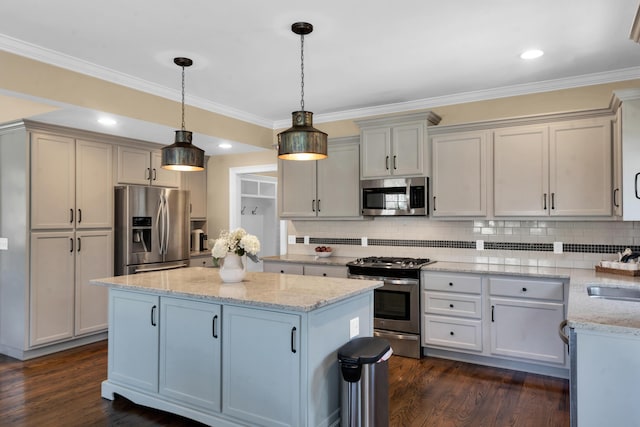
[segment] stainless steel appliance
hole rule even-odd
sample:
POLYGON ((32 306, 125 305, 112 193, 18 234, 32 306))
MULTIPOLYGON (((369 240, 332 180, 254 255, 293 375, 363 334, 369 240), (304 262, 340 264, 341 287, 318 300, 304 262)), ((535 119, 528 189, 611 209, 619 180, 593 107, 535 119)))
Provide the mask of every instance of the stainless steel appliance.
POLYGON ((420 270, 422 266, 432 263, 430 259, 422 258, 367 257, 348 262, 348 277, 356 279, 371 279, 384 281, 384 285, 374 290, 374 335, 390 340, 395 355, 417 358, 421 358, 421 346, 420 335, 421 331, 420 312, 420 270))
POLYGON ((190 195, 188 191, 166 188, 130 185, 115 187, 115 275, 122 275, 184 267, 188 266, 190 241, 189 220, 190 195))
POLYGON ((364 180, 360 182, 362 198, 362 215, 367 216, 424 216, 428 214, 428 177, 417 177, 415 178, 399 178, 364 180))

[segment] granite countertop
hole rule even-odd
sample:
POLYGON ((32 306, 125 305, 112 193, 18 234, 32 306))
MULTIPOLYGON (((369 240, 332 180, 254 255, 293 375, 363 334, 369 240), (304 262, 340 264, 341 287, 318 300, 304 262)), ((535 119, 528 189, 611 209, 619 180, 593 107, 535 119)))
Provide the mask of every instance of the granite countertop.
POLYGON ((155 294, 209 300, 213 302, 230 303, 268 308, 302 312, 308 312, 372 290, 383 285, 381 281, 348 279, 269 273, 248 272, 243 282, 230 284, 222 283, 217 269, 198 267, 192 267, 90 280, 91 284, 136 291, 150 292, 155 294))
MULTIPOLYGON (((579 329, 636 335, 640 336, 640 302, 611 300, 607 299, 589 297, 587 293, 587 286, 596 285, 615 287, 640 287, 640 276, 635 277, 595 272, 595 269, 582 269, 520 266, 489 264, 438 262, 422 267, 422 271, 439 271, 459 273, 526 276, 534 278, 552 278, 564 280, 569 280, 569 291, 566 317, 568 326, 579 329)), ((355 257, 334 257, 314 259, 312 255, 286 255, 278 257, 268 257, 273 261, 295 262, 302 263, 323 263, 333 258, 333 265, 345 265, 355 257)))

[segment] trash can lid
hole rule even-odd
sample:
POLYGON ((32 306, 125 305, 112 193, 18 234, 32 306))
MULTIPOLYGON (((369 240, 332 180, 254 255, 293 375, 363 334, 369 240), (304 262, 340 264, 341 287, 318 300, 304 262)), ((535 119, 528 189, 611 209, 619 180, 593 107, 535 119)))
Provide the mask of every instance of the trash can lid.
POLYGON ((343 345, 338 351, 338 361, 358 364, 367 364, 376 363, 388 353, 391 347, 389 342, 385 339, 377 337, 359 337, 361 338, 356 338, 343 345))

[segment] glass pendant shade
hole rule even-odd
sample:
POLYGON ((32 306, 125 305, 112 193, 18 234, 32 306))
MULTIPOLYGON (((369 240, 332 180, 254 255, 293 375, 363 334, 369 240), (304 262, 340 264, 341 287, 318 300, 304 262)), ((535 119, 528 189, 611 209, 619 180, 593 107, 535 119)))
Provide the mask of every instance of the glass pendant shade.
POLYGON ((285 160, 318 160, 327 158, 327 134, 312 127, 312 112, 302 111, 297 111, 292 113, 292 127, 278 134, 278 158, 285 160))
POLYGON ((200 171, 204 170, 204 150, 197 147, 192 144, 192 132, 184 130, 176 130, 175 140, 174 144, 163 147, 161 151, 162 157, 161 167, 165 169, 177 171, 200 171))

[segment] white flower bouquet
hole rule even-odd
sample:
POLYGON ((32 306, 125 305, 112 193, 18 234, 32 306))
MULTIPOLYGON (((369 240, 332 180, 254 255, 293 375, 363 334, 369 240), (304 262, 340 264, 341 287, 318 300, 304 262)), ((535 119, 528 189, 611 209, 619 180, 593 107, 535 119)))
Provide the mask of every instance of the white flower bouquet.
POLYGON ((257 255, 260 250, 260 243, 258 239, 255 235, 248 234, 242 227, 231 231, 222 231, 218 239, 216 239, 211 252, 213 257, 217 260, 225 257, 230 252, 242 256, 246 254, 252 261, 259 262, 257 255))

